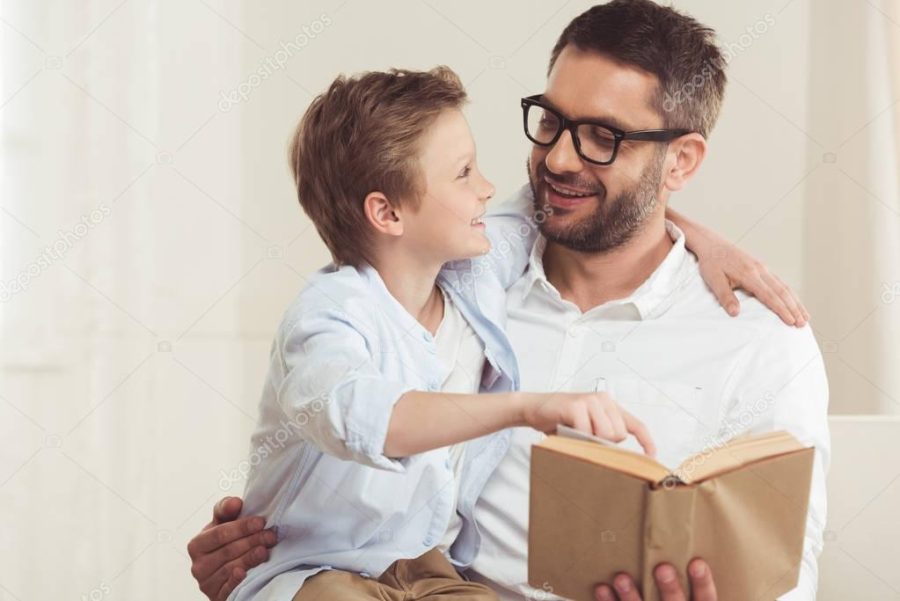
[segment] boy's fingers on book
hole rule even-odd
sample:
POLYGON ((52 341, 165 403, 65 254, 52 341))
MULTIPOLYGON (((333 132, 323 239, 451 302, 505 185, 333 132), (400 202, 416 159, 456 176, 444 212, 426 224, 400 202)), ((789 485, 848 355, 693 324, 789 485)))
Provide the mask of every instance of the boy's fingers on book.
POLYGON ((564 425, 568 425, 577 430, 584 433, 591 434, 595 432, 595 426, 589 411, 586 407, 577 407, 567 412, 568 414, 567 419, 563 420, 564 425), (565 424, 565 421, 569 421, 569 424, 565 424))
POLYGON ((623 411, 622 416, 628 431, 633 434, 648 456, 655 457, 657 451, 653 440, 646 426, 638 419, 627 411, 623 411))
POLYGON ((628 431, 622 411, 617 408, 610 409, 606 409, 605 413, 612 429, 612 440, 616 442, 620 442, 626 438, 628 434, 628 431))
POLYGON ((598 407, 590 407, 588 411, 592 427, 592 432, 594 435, 607 440, 614 440, 615 438, 612 425, 610 424, 609 417, 603 409, 598 407))

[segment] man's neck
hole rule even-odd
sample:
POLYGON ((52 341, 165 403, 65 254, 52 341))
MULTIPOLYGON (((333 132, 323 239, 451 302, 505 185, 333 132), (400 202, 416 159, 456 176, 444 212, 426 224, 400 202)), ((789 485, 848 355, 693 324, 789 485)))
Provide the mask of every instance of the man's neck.
POLYGON ((390 294, 418 321, 434 335, 442 320, 444 307, 442 294, 436 284, 436 279, 442 265, 438 263, 426 264, 409 252, 395 252, 400 249, 393 249, 376 252, 371 264, 378 272, 390 294))
POLYGON ((627 243, 605 252, 591 253, 579 252, 548 240, 542 259, 545 274, 548 280, 559 292, 561 297, 575 304, 583 312, 608 302, 628 297, 649 278, 669 253, 673 243, 666 230, 664 213, 655 214, 627 243))

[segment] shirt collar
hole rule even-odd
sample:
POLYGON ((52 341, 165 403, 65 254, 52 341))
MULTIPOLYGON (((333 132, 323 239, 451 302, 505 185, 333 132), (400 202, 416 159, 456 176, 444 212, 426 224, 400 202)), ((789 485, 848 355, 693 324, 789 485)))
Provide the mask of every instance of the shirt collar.
MULTIPOLYGON (((631 305, 636 309, 641 320, 658 317, 668 308, 674 293, 682 286, 690 273, 689 268, 694 257, 686 250, 684 233, 672 221, 666 220, 665 224, 667 233, 674 243, 664 259, 645 282, 626 298, 607 302, 595 309, 605 309, 617 306, 631 305)), ((543 235, 538 235, 529 259, 525 295, 531 294, 536 286, 545 293, 558 300, 562 300, 558 292, 546 278, 542 260, 547 241, 543 235)))

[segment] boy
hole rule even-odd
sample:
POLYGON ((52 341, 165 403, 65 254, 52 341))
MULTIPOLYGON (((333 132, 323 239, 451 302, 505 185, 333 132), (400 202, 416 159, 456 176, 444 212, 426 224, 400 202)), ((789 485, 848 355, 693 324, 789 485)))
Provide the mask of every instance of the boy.
POLYGON ((428 72, 394 71, 338 79, 309 107, 294 136, 291 159, 300 202, 334 257, 334 263, 317 273, 288 309, 273 343, 269 373, 260 406, 260 421, 251 446, 260 457, 247 482, 245 512, 266 515, 281 539, 268 564, 251 571, 230 599, 496 599, 491 590, 462 579, 445 556, 456 539, 472 538, 474 526, 468 509, 501 457, 499 453, 465 462, 464 440, 508 436, 502 430, 524 424, 549 433, 562 424, 618 442, 631 432, 649 454, 655 451, 644 426, 603 393, 529 394, 518 392, 518 366, 505 333, 504 292, 523 272, 535 231, 524 215, 496 219, 488 232, 482 220, 494 187, 478 172, 473 139, 460 109, 467 96, 457 76, 444 66, 428 72), (503 252, 490 252, 493 241, 506 241, 503 252))

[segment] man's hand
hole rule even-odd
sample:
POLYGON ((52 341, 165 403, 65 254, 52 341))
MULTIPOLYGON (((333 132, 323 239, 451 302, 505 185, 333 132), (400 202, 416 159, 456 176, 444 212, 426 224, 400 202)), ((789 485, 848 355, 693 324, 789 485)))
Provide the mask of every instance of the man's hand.
MULTIPOLYGON (((693 593, 689 601, 717 601, 717 594, 712 574, 708 564, 701 559, 696 558, 688 565, 688 575, 693 593)), ((642 596, 633 580, 628 574, 620 573, 614 579, 612 587, 605 584, 599 585, 595 590, 595 600, 600 601, 642 601, 642 596)), ((671 565, 666 563, 657 565, 654 571, 654 576, 662 601, 688 601, 688 597, 682 589, 675 568, 671 565)))
POLYGON ((198 582, 200 590, 212 601, 223 601, 246 576, 247 570, 268 560, 268 549, 276 545, 277 537, 273 531, 264 529, 266 521, 261 517, 254 516, 239 518, 242 507, 242 499, 235 497, 225 497, 214 506, 212 521, 188 543, 187 549, 192 561, 191 573, 198 582))

